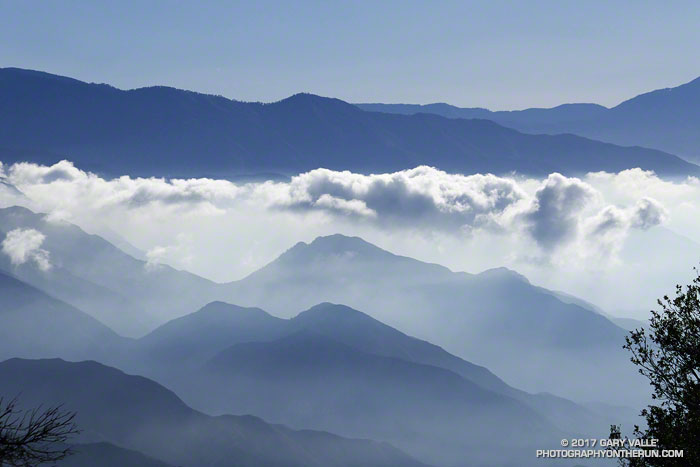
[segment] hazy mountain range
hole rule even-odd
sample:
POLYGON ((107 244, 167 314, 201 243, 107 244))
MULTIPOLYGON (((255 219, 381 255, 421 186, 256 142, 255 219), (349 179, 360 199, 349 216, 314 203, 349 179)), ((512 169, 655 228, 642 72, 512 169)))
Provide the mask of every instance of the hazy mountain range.
POLYGON ((402 104, 356 104, 363 110, 409 115, 424 113, 439 115, 449 118, 472 119, 487 119, 507 127, 534 134, 555 134, 570 133, 625 146, 642 146, 657 149, 678 155, 696 163, 700 162, 700 77, 690 82, 673 88, 660 89, 639 95, 610 108, 595 104, 566 104, 551 108, 534 108, 517 111, 492 111, 481 108, 462 108, 443 103, 422 105, 402 104))
POLYGON ((12 357, 35 358, 53 356, 71 359, 82 359, 91 355, 98 358, 111 351, 123 349, 123 338, 91 316, 7 274, 0 271, 0 361, 12 357))
MULTIPOLYGON (((538 466, 535 449, 555 448, 563 437, 604 438, 611 424, 633 425, 637 414, 626 406, 643 407, 650 391, 622 348, 627 329, 646 323, 619 319, 577 296, 536 286, 521 274, 503 267, 470 274, 391 253, 360 238, 337 234, 295 244, 268 264, 238 281, 220 283, 153 261, 114 231, 88 232, 73 224, 18 206, 0 209, 0 398, 17 398, 22 409, 58 404, 76 413, 81 435, 69 441, 77 452, 59 466, 201 467, 255 466, 284 467, 538 466)), ((5 205, 32 203, 3 177, 7 164, 26 161, 49 165, 63 159, 104 176, 209 177, 243 180, 284 179, 320 167, 366 174, 393 172, 427 164, 451 173, 486 173, 543 176, 556 172, 569 175, 640 168, 668 177, 700 176, 700 129, 700 78, 676 88, 648 92, 610 108, 592 104, 568 104, 553 108, 502 112, 437 104, 354 104, 310 94, 298 94, 274 103, 245 102, 161 86, 127 90, 31 70, 1 68, 0 77, 0 187, 5 205)), ((618 253, 632 280, 645 261, 660 273, 643 277, 665 284, 667 272, 691 260, 698 245, 659 226, 644 233, 631 232, 618 253)))
POLYGON ((46 237, 41 247, 50 253, 51 268, 46 271, 39 270, 32 262, 14 266, 7 255, 0 254, 0 270, 8 271, 19 278, 82 310, 87 310, 104 323, 124 335, 133 336, 145 333, 170 318, 187 313, 208 303, 207 297, 213 294, 213 283, 196 275, 163 265, 150 265, 145 261, 134 258, 97 235, 91 235, 74 225, 66 222, 49 220, 45 216, 20 207, 0 209, 0 239, 14 229, 34 229, 46 237))
POLYGON ((451 353, 486 366, 500 376, 530 391, 549 391, 579 400, 603 398, 621 403, 642 395, 644 388, 632 389, 629 381, 638 381, 621 347, 624 342, 625 331, 597 312, 571 300, 562 301, 555 292, 531 285, 523 276, 504 268, 490 270, 477 274, 451 271, 444 267, 392 254, 358 238, 335 235, 319 238, 309 244, 299 243, 268 265, 239 281, 222 285, 221 297, 226 301, 248 306, 260 306, 278 316, 292 316, 289 303, 304 309, 322 301, 349 305, 407 333, 440 345, 451 353), (597 380, 601 377, 608 378, 608 386, 603 389, 597 380))
POLYGON ((597 430, 608 421, 625 417, 629 414, 593 413, 569 401, 549 395, 533 395, 510 387, 487 369, 461 359, 432 344, 406 335, 358 311, 342 305, 320 304, 287 320, 274 317, 261 310, 214 302, 193 314, 171 321, 137 342, 137 360, 158 373, 155 377, 173 388, 194 406, 210 413, 257 413, 268 419, 297 427, 304 426, 333 431, 344 435, 387 440, 419 458, 443 465, 459 465, 468 451, 472 461, 486 465, 502 465, 512 459, 516 452, 551 438, 559 430, 597 430), (492 445, 498 431, 502 435, 510 431, 519 440, 505 456, 480 458, 478 446, 492 445), (184 359, 181 351, 196 358, 184 359), (188 374, 179 362, 192 369, 188 374), (496 431, 486 433, 485 427, 492 427, 496 431))
POLYGON ((2 363, 24 377, 0 374, 0 394, 23 394, 23 403, 61 401, 88 417, 78 420, 87 430, 101 435, 77 440, 95 450, 110 450, 115 457, 135 455, 119 449, 132 450, 173 465, 231 465, 221 459, 243 459, 243 465, 346 465, 410 465, 411 459, 391 447, 369 443, 350 449, 343 438, 295 432, 254 419, 203 415, 254 414, 270 422, 390 443, 418 460, 434 465, 527 465, 531 450, 569 434, 605 433, 607 425, 630 419, 628 411, 607 409, 605 413, 550 394, 532 394, 535 385, 578 400, 633 401, 640 396, 631 388, 635 375, 620 347, 624 331, 581 300, 531 285, 525 278, 505 268, 472 275, 392 254, 360 239, 335 235, 296 245, 267 266, 238 282, 219 284, 169 268, 155 271, 102 239, 65 222, 56 223, 21 207, 1 210, 3 233, 17 229, 37 229, 52 267, 44 271, 29 262, 17 266, 4 257, 0 275, 0 359, 59 357, 75 361, 90 359, 150 378, 176 391, 195 412, 158 384, 92 363, 13 360, 2 363), (160 325, 139 340, 120 336, 95 319, 107 317, 124 330, 137 312, 148 316, 136 336, 160 325), (139 307, 106 313, 97 304, 123 295, 139 307), (499 452, 500 435, 520 440, 499 452), (334 464, 324 456, 341 449, 334 464), (135 409, 124 413, 122 397, 135 409), (279 453, 269 447, 285 442, 279 453), (313 451, 316 464, 303 456, 313 451), (247 308, 214 300, 265 308, 247 308), (188 301, 174 302, 186 292, 188 301))
MULTIPOLYGON (((57 359, 45 360, 10 359, 0 363, 0 393, 20 395, 22 407, 63 404, 64 410, 77 412, 76 423, 83 429, 79 440, 107 442, 162 460, 173 465, 208 466, 356 466, 360 465, 383 466, 416 466, 423 465, 388 445, 371 441, 346 439, 324 432, 297 431, 278 425, 272 425, 252 416, 227 416, 211 417, 189 408, 175 394, 154 382, 139 376, 132 376, 95 362, 72 363, 57 359)), ((102 456, 103 446, 95 455, 102 456)), ((101 456, 92 460, 99 464, 101 456)))
MULTIPOLYGON (((464 465, 465 459, 483 465, 520 465, 533 446, 543 445, 564 435, 558 426, 593 430, 619 419, 620 413, 603 415, 551 395, 532 395, 510 387, 486 369, 464 361, 427 342, 412 338, 355 310, 339 305, 321 304, 289 320, 278 319, 258 309, 246 309, 216 301, 199 311, 172 321, 139 340, 126 339, 100 328, 91 334, 87 332, 94 319, 8 276, 5 281, 27 289, 22 295, 3 287, 3 305, 13 295, 15 308, 4 306, 0 326, 8 336, 17 335, 24 339, 4 340, 0 359, 32 350, 28 356, 64 355, 77 360, 93 358, 147 375, 173 388, 192 405, 211 414, 252 413, 295 427, 333 431, 346 436, 387 440, 422 459, 442 465, 464 465), (519 441, 499 455, 485 454, 484 445, 494 451, 505 434, 519 441), (66 320, 61 306, 79 315, 74 320, 66 320), (53 334, 36 332, 36 327, 48 329, 53 334)), ((22 394, 22 402, 67 400, 66 408, 91 415, 78 421, 87 431, 82 443, 107 442, 143 452, 169 462, 181 462, 182 454, 165 453, 153 437, 164 435, 161 427, 150 425, 175 409, 140 411, 139 398, 151 398, 146 392, 156 384, 132 377, 132 381, 144 383, 125 388, 113 371, 92 363, 84 371, 56 359, 43 364, 17 359, 0 364, 0 376, 13 383, 0 384, 0 394, 22 394), (136 434, 126 438, 113 424, 133 422, 127 418, 138 413, 143 419, 133 421, 136 434), (2 375, 2 366, 15 362, 22 377, 2 375), (113 398, 127 398, 134 411, 123 415, 121 403, 113 398), (41 386, 24 378, 33 373, 44 381, 41 386), (89 403, 94 397, 103 408, 99 411, 89 403), (106 391, 100 384, 118 391, 106 391)), ((115 457, 134 456, 107 445, 89 446, 90 452, 108 450, 115 457)), ((195 458, 207 465, 222 465, 197 452, 184 465, 191 465, 195 458)), ((190 440, 192 449, 204 449, 205 439, 190 440)), ((211 456, 224 455, 220 446, 207 446, 211 456)))
POLYGON ((310 244, 299 243, 271 263, 238 282, 218 284, 189 273, 164 266, 155 269, 123 252, 100 237, 86 233, 74 225, 47 221, 45 217, 22 208, 0 209, 0 232, 18 228, 35 228, 46 237, 42 246, 49 253, 53 266, 47 271, 41 271, 34 264, 12 265, 6 255, 0 253, 0 269, 97 318, 122 334, 131 337, 141 336, 167 321, 187 314, 214 300, 250 307, 258 306, 280 317, 290 317, 321 302, 344 304, 364 312, 401 331, 444 347, 449 352, 487 367, 506 380, 532 392, 548 391, 577 400, 607 400, 621 403, 638 397, 627 386, 636 378, 621 347, 626 332, 596 311, 569 300, 563 301, 556 293, 530 284, 523 276, 506 269, 495 269, 476 274, 453 272, 444 267, 392 254, 360 239, 338 235, 319 238, 310 244), (619 391, 611 393, 597 383, 599 375, 610 376, 610 385, 619 391), (571 360, 581 360, 574 368, 571 360))
POLYGON ((399 115, 382 112, 369 112, 337 99, 301 93, 272 104, 240 102, 221 97, 164 87, 152 87, 125 91, 103 84, 90 84, 69 78, 28 70, 6 68, 0 71, 0 158, 3 162, 30 161, 48 164, 67 158, 85 169, 108 175, 205 176, 232 177, 248 175, 269 178, 274 174, 291 175, 321 167, 365 173, 395 171, 427 164, 451 172, 544 175, 555 172, 572 175, 601 170, 613 172, 636 167, 652 170, 663 176, 700 175, 700 168, 668 153, 639 147, 624 147, 572 135, 535 135, 522 133, 489 120, 453 119, 431 114, 399 115))

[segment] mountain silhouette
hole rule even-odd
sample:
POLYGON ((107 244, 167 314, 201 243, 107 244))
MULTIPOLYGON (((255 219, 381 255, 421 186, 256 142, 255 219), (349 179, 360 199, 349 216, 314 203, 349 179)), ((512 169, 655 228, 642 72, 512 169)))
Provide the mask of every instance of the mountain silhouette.
POLYGON ((88 443, 78 444, 71 446, 73 454, 65 459, 59 462, 60 467, 93 467, 97 465, 101 467, 175 467, 171 465, 144 455, 136 451, 122 448, 107 442, 96 442, 94 443, 88 443))
POLYGON ((300 309, 310 308, 320 301, 347 304, 401 331, 441 346, 450 353, 488 368, 506 381, 530 392, 548 391, 571 399, 610 398, 609 391, 601 389, 598 375, 607 374, 627 392, 636 376, 621 348, 626 332, 598 313, 576 304, 562 301, 550 291, 530 284, 523 276, 503 268, 473 274, 451 271, 444 267, 392 254, 357 238, 335 235, 318 238, 309 244, 299 243, 266 266, 239 281, 221 285, 220 300, 247 306, 259 306, 278 316, 292 317, 300 309), (574 368, 571 361, 579 362, 574 368))
POLYGON ((566 134, 556 136, 524 134, 488 120, 450 119, 431 114, 402 115, 363 111, 351 104, 335 99, 306 94, 298 94, 271 104, 240 102, 220 97, 158 86, 125 91, 103 84, 91 84, 42 72, 12 68, 0 69, 0 141, 0 159, 7 163, 25 160, 47 164, 66 158, 73 161, 81 168, 108 175, 203 176, 229 177, 266 173, 291 175, 321 167, 365 173, 397 171, 428 164, 449 172, 506 174, 513 172, 539 176, 555 172, 572 175, 601 170, 613 172, 638 167, 671 176, 699 175, 700 168, 662 151, 633 147, 623 147, 566 134))
POLYGON ((98 235, 89 234, 74 224, 47 220, 45 215, 18 206, 0 209, 0 242, 8 232, 15 229, 33 229, 45 236, 42 246, 48 252, 52 267, 47 271, 41 271, 31 262, 20 265, 13 265, 8 256, 0 252, 0 269, 15 275, 24 281, 94 316, 121 334, 132 337, 142 335, 175 316, 184 315, 212 300, 214 283, 186 271, 179 271, 164 265, 149 267, 146 261, 135 259, 98 235))
POLYGON ((195 312, 169 321, 135 342, 135 362, 141 363, 140 368, 153 369, 166 376, 174 370, 178 374, 186 367, 195 368, 234 343, 275 339, 287 333, 287 321, 272 316, 259 308, 245 308, 221 302, 212 302, 195 312))
POLYGON ((418 458, 436 464, 463 465, 466 457, 478 465, 501 465, 505 462, 524 458, 528 448, 558 432, 548 421, 522 403, 485 389, 445 369, 365 352, 309 330, 305 329, 274 341, 241 343, 231 346, 210 360, 198 381, 206 381, 206 385, 191 395, 199 394, 198 404, 210 411, 250 412, 260 414, 265 418, 297 427, 305 426, 335 432, 352 437, 367 437, 389 442, 418 458), (488 456, 476 453, 478 447, 495 447, 493 441, 502 435, 516 440, 516 433, 521 438, 510 445, 508 452, 494 455, 494 449, 486 449, 488 456))
MULTIPOLYGON (((550 432, 574 419, 578 428, 602 419, 570 402, 546 395, 531 395, 510 387, 486 369, 462 360, 427 342, 410 337, 360 312, 341 305, 320 304, 288 320, 276 318, 259 309, 239 307, 219 302, 210 303, 199 311, 167 323, 137 341, 120 338, 103 326, 99 326, 106 334, 98 334, 83 345, 81 337, 95 320, 67 305, 58 303, 87 322, 64 320, 61 307, 50 307, 40 300, 33 300, 34 308, 20 307, 16 314, 22 317, 23 328, 4 319, 1 323, 4 332, 19 339, 3 339, 5 357, 17 355, 36 357, 64 354, 73 359, 95 358, 127 370, 131 369, 173 388, 191 403, 211 413, 252 413, 297 427, 330 430, 335 427, 345 436, 370 437, 376 434, 381 439, 399 444, 407 442, 404 435, 387 427, 382 431, 372 431, 379 426, 370 418, 361 419, 353 430, 345 430, 343 418, 333 418, 333 425, 318 416, 318 410, 307 412, 308 419, 285 418, 285 413, 272 403, 266 403, 266 390, 254 386, 230 381, 231 374, 199 371, 203 364, 220 356, 237 345, 295 341, 310 335, 312 345, 319 344, 318 354, 332 355, 335 347, 341 348, 340 354, 349 356, 350 365, 342 358, 317 366, 319 371, 342 375, 354 375, 357 385, 362 381, 364 398, 382 401, 391 386, 400 394, 410 382, 403 380, 403 373, 393 374, 388 370, 405 367, 426 385, 431 399, 456 381, 467 400, 478 401, 485 413, 478 415, 474 412, 460 422, 460 433, 482 427, 486 423, 509 427, 535 418, 550 432), (371 367, 380 361, 380 370, 374 377, 391 375, 394 381, 376 380, 364 370, 371 367), (357 369, 354 363, 358 354, 371 365, 357 369), (47 326, 49 331, 34 339, 33 328, 47 326), (499 402, 484 406, 481 402, 494 400, 499 402), (502 401, 509 410, 501 412, 502 401)), ((411 453, 431 462, 439 451, 433 437, 411 453)), ((27 302, 17 290, 2 288, 2 305, 6 318, 13 309, 8 296, 20 303, 27 302)), ((308 374, 293 365, 284 364, 282 373, 287 372, 289 380, 307 381, 308 374)), ((351 404, 354 399, 351 393, 340 391, 327 404, 351 404)), ((454 438, 450 460, 455 460, 464 454, 460 437, 454 438)), ((415 426, 419 414, 409 411, 392 415, 409 417, 415 426)), ((302 360, 313 367, 318 365, 312 351, 302 360)), ((94 449, 75 460, 88 463, 95 454, 94 449)), ((449 404, 450 397, 454 397, 454 386, 444 395, 441 404, 449 404)), ((16 280, 18 284, 43 298, 43 293, 16 280)), ((508 456, 523 458, 523 453, 514 448, 508 456)), ((108 455, 118 459, 129 454, 117 451, 108 455)), ((153 456, 157 453, 144 451, 142 446, 126 445, 153 456)), ((334 379, 323 376, 324 384, 333 384, 334 379)), ((303 401, 305 396, 289 394, 296 400, 303 401)), ((433 420, 444 415, 431 411, 433 420)), ((294 353, 288 348, 284 353, 291 357, 294 353)), ((455 421, 443 420, 449 427, 455 421)), ((443 407, 441 414, 452 412, 443 407)), ((108 436, 107 441, 120 441, 108 436)), ((402 400, 397 393, 393 400, 402 400)), ((400 410, 401 404, 390 410, 400 410)))
POLYGON ((125 340, 94 318, 67 304, 51 297, 14 277, 0 271, 0 360, 12 357, 34 358, 59 357, 69 359, 100 358, 116 350, 122 350, 126 344, 125 340))
POLYGON ((673 153, 695 162, 700 162, 700 89, 700 77, 674 88, 660 89, 639 95, 610 108, 594 104, 566 104, 552 108, 535 108, 516 111, 491 111, 479 108, 461 108, 442 103, 423 105, 399 104, 357 104, 363 110, 410 115, 421 113, 435 114, 449 118, 475 119, 487 119, 520 131, 537 134, 543 133, 552 134, 571 133, 625 146, 638 145, 673 153))
POLYGON ((191 409, 172 392, 146 378, 128 375, 118 370, 93 362, 71 363, 56 359, 46 360, 11 359, 0 363, 0 395, 21 395, 19 400, 24 408, 61 404, 64 410, 77 412, 76 423, 83 431, 80 438, 105 441, 175 465, 220 466, 358 466, 415 466, 422 465, 387 444, 370 441, 345 439, 325 432, 297 431, 278 425, 271 425, 256 417, 227 415, 211 417, 191 409))

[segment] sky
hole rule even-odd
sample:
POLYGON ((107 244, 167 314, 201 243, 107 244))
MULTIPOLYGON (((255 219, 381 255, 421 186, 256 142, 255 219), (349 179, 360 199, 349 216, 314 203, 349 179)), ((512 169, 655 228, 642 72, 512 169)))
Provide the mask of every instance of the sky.
POLYGON ((266 1, 186 2, 164 1, 0 1, 0 66, 29 68, 127 88, 161 84, 250 101, 275 101, 298 92, 309 92, 353 102, 427 103, 438 102, 496 110, 552 106, 568 102, 592 102, 611 106, 645 91, 684 84, 700 75, 696 51, 700 48, 700 3, 695 1, 501 1, 266 1))

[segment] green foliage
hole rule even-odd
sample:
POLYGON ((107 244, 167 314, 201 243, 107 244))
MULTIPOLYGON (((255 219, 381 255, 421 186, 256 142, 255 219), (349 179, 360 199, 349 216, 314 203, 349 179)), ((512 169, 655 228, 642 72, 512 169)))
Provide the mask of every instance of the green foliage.
POLYGON ((646 420, 646 430, 635 426, 634 437, 659 440, 657 450, 672 449, 683 449, 683 458, 648 458, 628 460, 622 464, 632 466, 700 466, 700 274, 687 287, 677 286, 675 298, 664 297, 659 303, 662 311, 653 311, 648 330, 638 329, 631 332, 624 347, 632 353, 631 361, 638 366, 641 374, 648 378, 653 390, 652 397, 655 402, 640 413, 646 420))

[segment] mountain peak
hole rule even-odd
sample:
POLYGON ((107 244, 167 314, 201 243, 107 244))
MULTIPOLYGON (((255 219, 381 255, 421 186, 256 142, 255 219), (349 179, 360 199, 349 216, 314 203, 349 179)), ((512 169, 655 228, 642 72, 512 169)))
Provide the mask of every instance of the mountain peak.
POLYGON ((523 275, 515 271, 505 267, 498 267, 483 271, 477 275, 484 278, 493 278, 510 279, 514 279, 525 283, 530 284, 529 280, 523 275))
POLYGON ((256 307, 242 307, 221 301, 212 301, 201 308, 190 316, 198 314, 201 316, 205 315, 209 315, 213 316, 218 315, 225 315, 248 316, 252 317, 259 316, 268 316, 270 315, 263 310, 256 307))
POLYGON ((327 236, 319 236, 310 243, 300 242, 283 254, 280 258, 287 257, 294 257, 312 255, 344 255, 348 257, 352 257, 360 254, 367 255, 390 255, 390 253, 356 236, 351 237, 340 234, 335 234, 327 236))
POLYGON ((320 321, 341 321, 345 322, 349 320, 354 321, 366 321, 379 322, 362 312, 345 305, 327 302, 323 302, 299 313, 293 320, 307 322, 312 320, 317 322, 320 321))
POLYGON ((321 96, 309 93, 298 93, 279 101, 266 105, 270 107, 288 108, 297 112, 301 109, 310 109, 314 111, 325 111, 340 112, 343 114, 361 112, 356 106, 336 98, 321 96))

